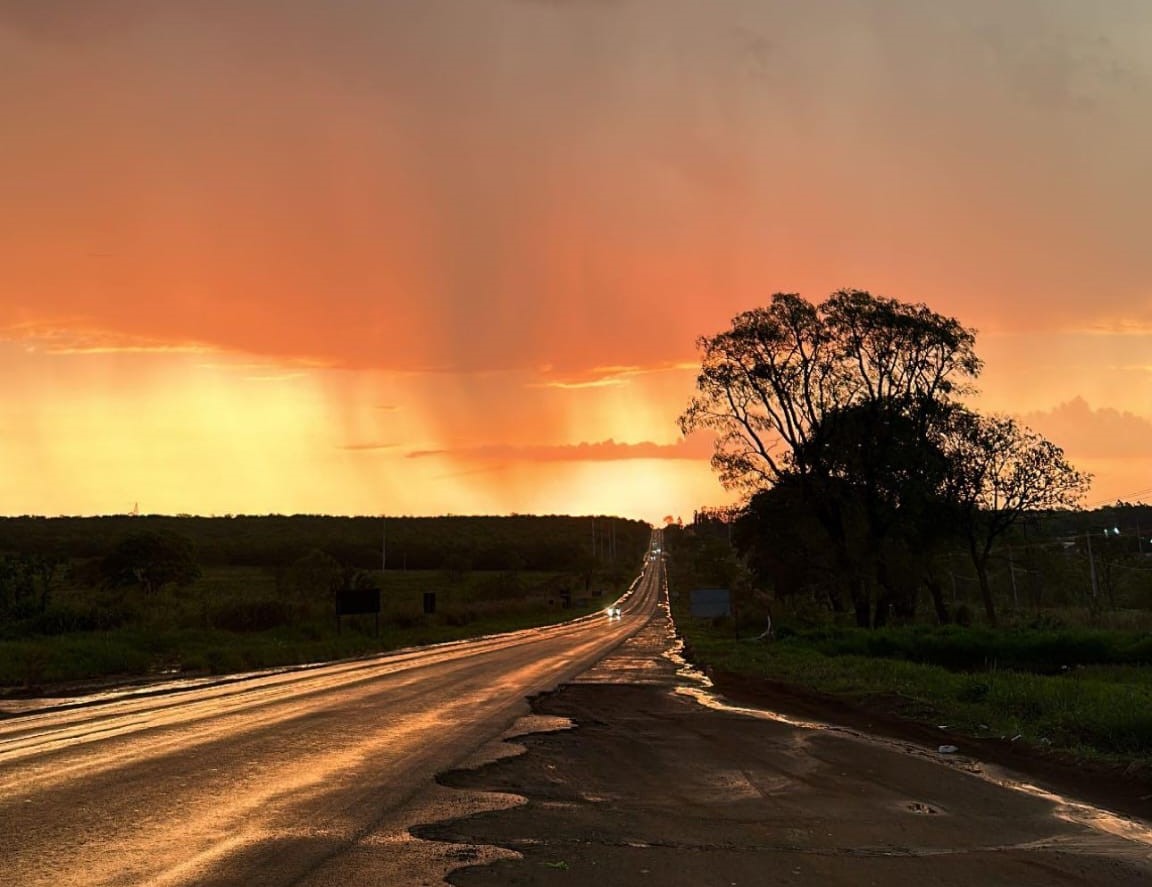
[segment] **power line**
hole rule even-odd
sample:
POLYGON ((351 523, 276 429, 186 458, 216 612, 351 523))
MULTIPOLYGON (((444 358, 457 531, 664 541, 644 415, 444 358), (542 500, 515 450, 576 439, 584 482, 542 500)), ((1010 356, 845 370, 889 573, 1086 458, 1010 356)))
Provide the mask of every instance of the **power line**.
POLYGON ((1147 504, 1139 501, 1142 497, 1152 497, 1152 487, 1114 497, 1110 497, 1098 500, 1086 506, 1087 510, 1092 510, 1121 502, 1125 502, 1136 505, 1147 504))

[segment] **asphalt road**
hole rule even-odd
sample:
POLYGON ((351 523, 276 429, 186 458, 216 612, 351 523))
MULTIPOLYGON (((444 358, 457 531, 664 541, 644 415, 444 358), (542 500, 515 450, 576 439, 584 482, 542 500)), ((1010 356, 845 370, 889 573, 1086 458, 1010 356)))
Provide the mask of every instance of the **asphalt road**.
POLYGON ((734 707, 713 695, 706 679, 677 662, 669 618, 660 612, 644 628, 575 681, 532 702, 537 713, 570 721, 574 728, 520 738, 526 753, 441 777, 465 796, 478 791, 500 792, 523 803, 415 828, 417 836, 465 845, 497 845, 519 855, 449 873, 448 882, 463 887, 546 885, 713 887, 916 885, 939 887, 1131 887, 1152 884, 1152 827, 1038 787, 968 756, 816 722, 797 722, 765 710, 734 707))
POLYGON ((1152 827, 1034 787, 977 760, 815 722, 798 723, 769 711, 729 706, 678 658, 655 563, 623 604, 623 618, 591 617, 566 625, 144 698, 129 697, 0 719, 0 883, 16 885, 300 885, 306 887, 547 884, 685 887, 785 884, 860 885, 1140 885, 1152 883, 1152 827))
POLYGON ((474 757, 529 712, 525 698, 574 678, 646 624, 659 596, 657 570, 652 564, 624 601, 620 619, 597 615, 561 625, 360 661, 267 675, 159 695, 111 697, 97 704, 67 704, 56 710, 28 710, 0 721, 0 882, 18 887, 84 885, 247 885, 268 885, 437 884, 450 867, 500 853, 492 849, 417 841, 408 834, 409 825, 483 808, 483 799, 437 787, 433 777, 474 757))

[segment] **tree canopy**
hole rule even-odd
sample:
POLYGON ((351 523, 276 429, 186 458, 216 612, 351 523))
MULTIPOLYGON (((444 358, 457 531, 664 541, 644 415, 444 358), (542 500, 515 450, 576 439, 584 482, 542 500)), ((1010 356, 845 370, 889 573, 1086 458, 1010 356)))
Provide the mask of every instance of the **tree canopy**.
POLYGON ((1090 475, 1079 472, 1067 460, 1061 448, 1030 429, 1020 426, 1012 417, 983 415, 967 410, 957 410, 951 415, 946 438, 950 457, 949 495, 956 504, 962 532, 976 571, 986 615, 991 622, 997 621, 988 581, 988 563, 994 543, 1028 511, 1075 508, 1090 486, 1090 475))
POLYGON ((923 427, 926 417, 916 413, 969 391, 982 366, 974 352, 975 332, 919 304, 910 305, 857 290, 842 290, 815 306, 794 293, 774 294, 769 306, 738 314, 729 330, 697 340, 703 355, 696 396, 679 419, 684 434, 703 428, 719 434, 712 463, 726 487, 751 492, 778 481, 786 471, 821 471, 822 465, 808 461, 820 451, 812 448, 813 437, 850 408, 870 404, 900 403, 910 410, 909 416, 923 427))
MULTIPOLYGON (((908 610, 934 547, 948 533, 964 536, 979 571, 993 540, 1030 508, 1072 507, 1086 491, 1088 478, 1068 464, 1059 448, 1010 419, 982 417, 962 404, 983 367, 975 352, 975 331, 920 304, 908 304, 857 290, 840 290, 816 305, 793 293, 776 293, 768 306, 739 314, 727 330, 697 340, 703 357, 695 396, 679 419, 684 434, 707 429, 717 435, 712 463, 723 485, 748 495, 738 539, 746 554, 781 577, 832 577, 829 599, 839 609, 846 594, 861 624, 883 624, 892 608, 908 610), (801 565, 795 556, 765 554, 766 534, 791 540, 791 547, 823 562, 801 565), (806 528, 801 545, 794 527, 806 528)), ((986 596, 987 617, 996 621, 990 597, 986 596)))
POLYGON ((151 596, 168 584, 187 585, 201 575, 192 547, 188 540, 175 534, 144 531, 127 535, 102 561, 102 573, 108 586, 138 585, 151 596))

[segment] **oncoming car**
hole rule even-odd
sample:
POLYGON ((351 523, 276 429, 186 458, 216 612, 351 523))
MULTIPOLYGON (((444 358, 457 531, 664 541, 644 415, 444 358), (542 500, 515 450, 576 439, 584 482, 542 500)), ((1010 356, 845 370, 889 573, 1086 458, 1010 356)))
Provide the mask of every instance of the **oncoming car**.
POLYGON ((605 611, 609 619, 617 619, 621 618, 621 608, 618 606, 609 606, 605 611))

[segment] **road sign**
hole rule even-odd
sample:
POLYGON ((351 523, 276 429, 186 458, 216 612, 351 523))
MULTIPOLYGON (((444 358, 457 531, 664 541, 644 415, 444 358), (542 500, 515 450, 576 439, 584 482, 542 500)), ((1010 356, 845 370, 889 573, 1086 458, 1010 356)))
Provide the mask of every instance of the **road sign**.
POLYGON ((372 588, 358 589, 345 588, 338 591, 336 597, 336 613, 338 634, 342 629, 342 617, 348 615, 375 614, 375 632, 378 637, 380 633, 381 594, 380 588, 372 588))
POLYGON ((698 618, 711 618, 731 615, 731 596, 728 588, 701 588, 690 591, 690 611, 692 616, 698 618))

